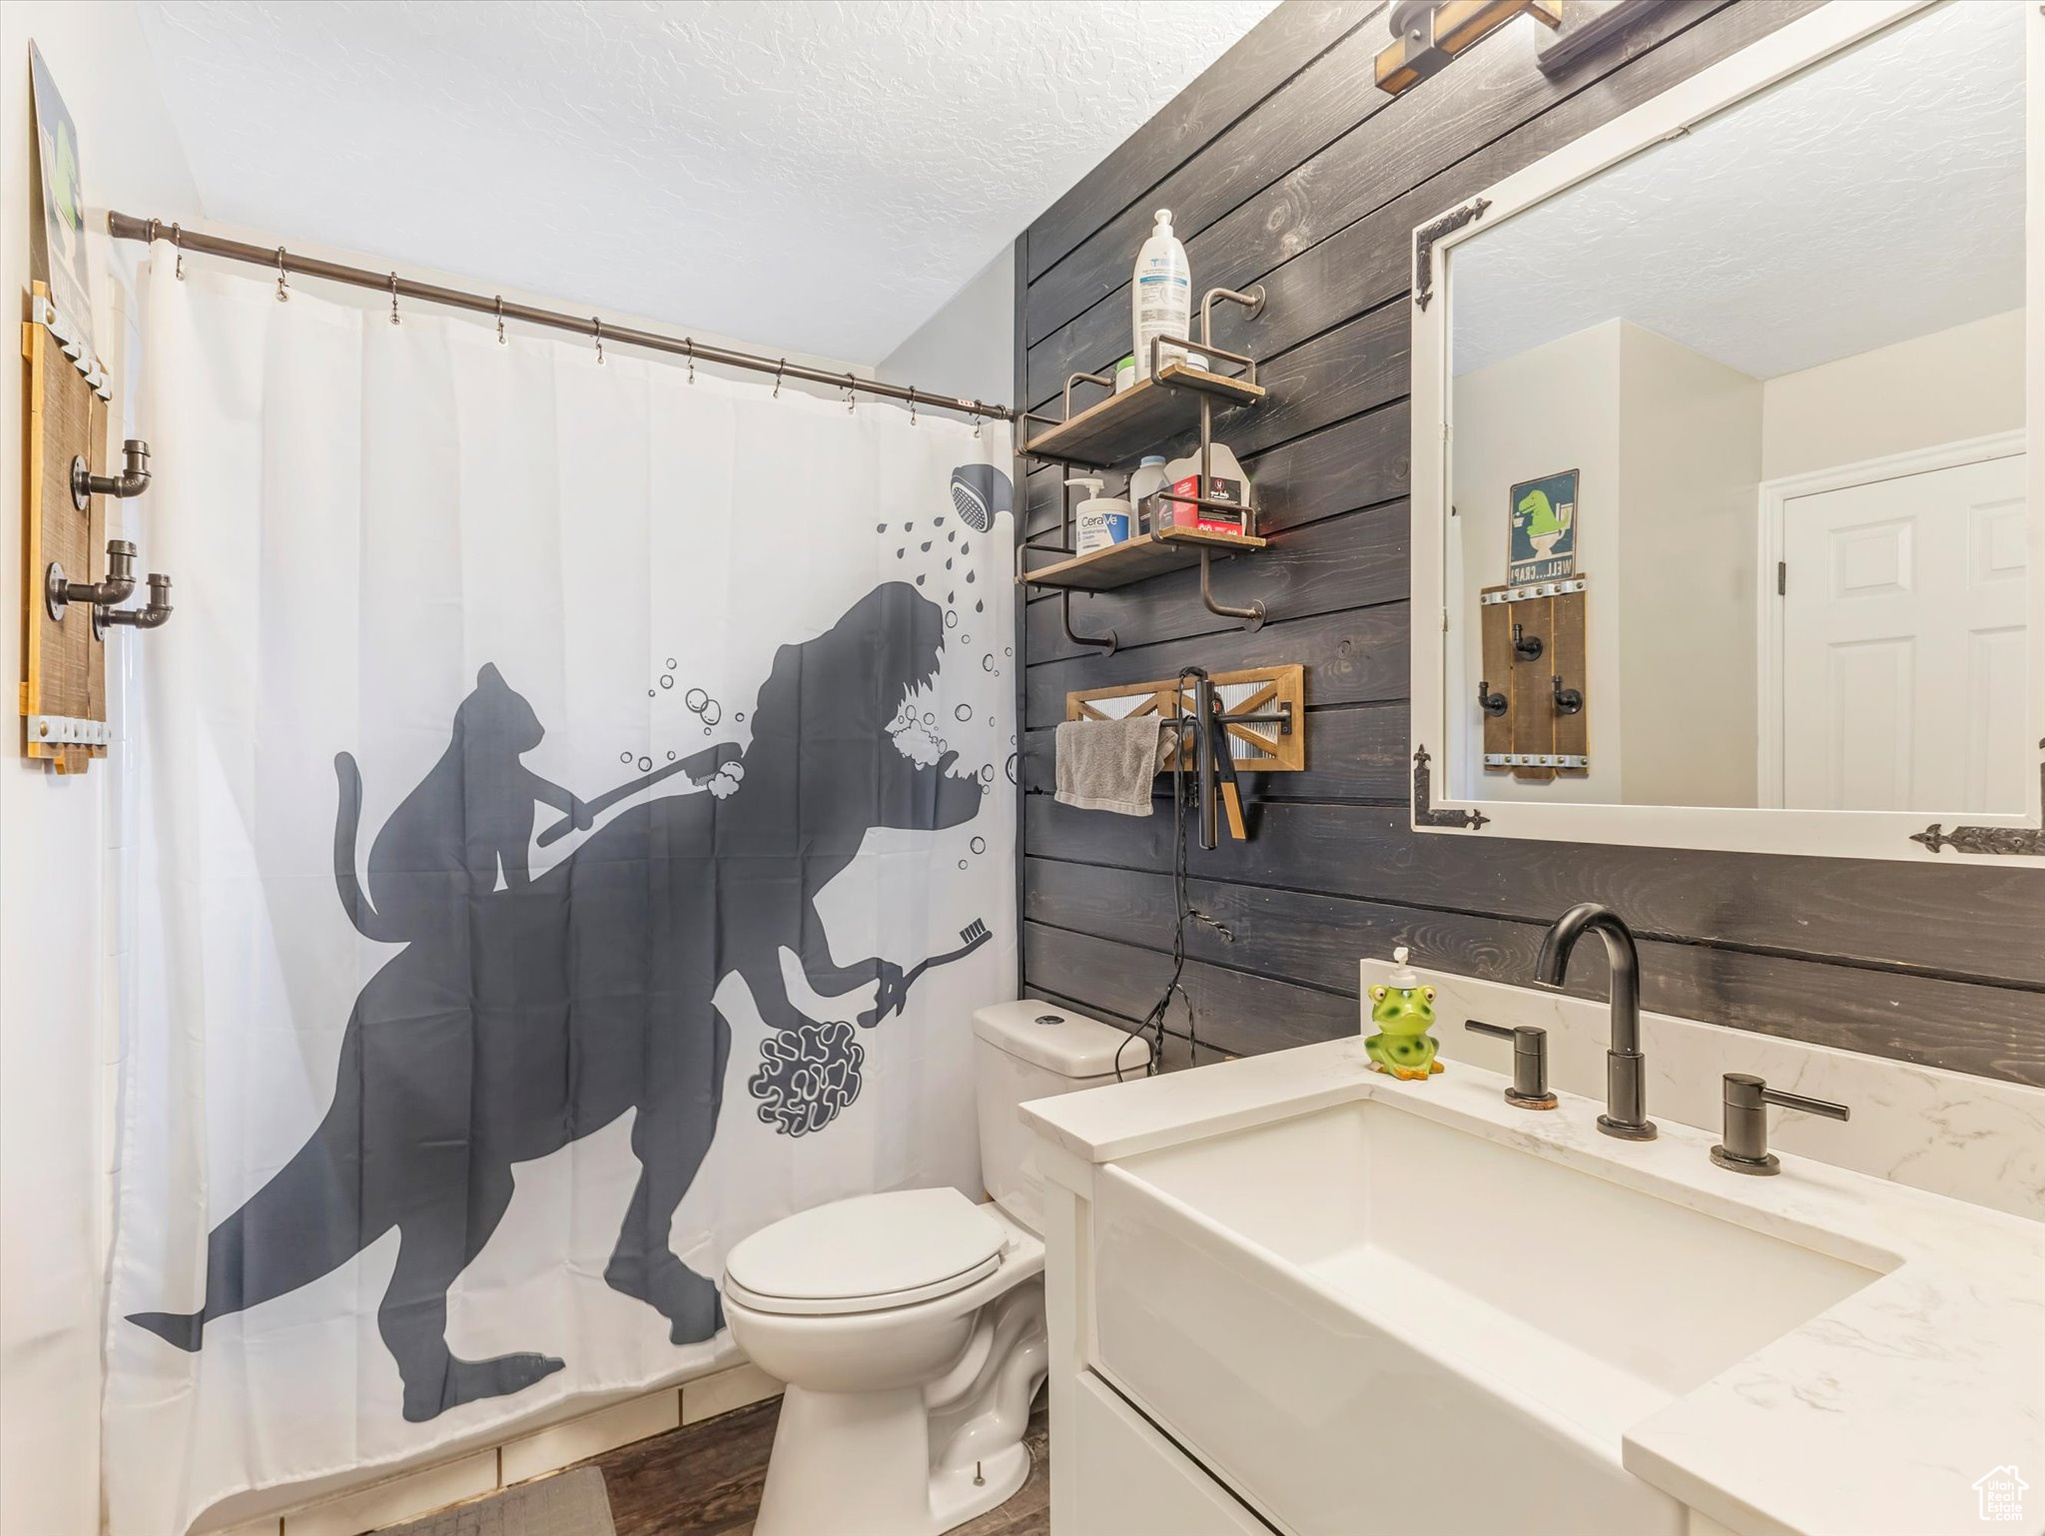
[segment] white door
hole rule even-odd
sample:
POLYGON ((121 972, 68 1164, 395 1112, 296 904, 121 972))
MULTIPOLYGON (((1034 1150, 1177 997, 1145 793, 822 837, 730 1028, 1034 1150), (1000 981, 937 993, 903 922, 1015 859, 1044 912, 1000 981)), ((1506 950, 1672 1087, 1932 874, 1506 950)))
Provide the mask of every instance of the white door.
POLYGON ((2026 529, 2023 455, 2015 455, 1790 499, 1784 513, 1783 682, 1784 803, 1791 808, 1896 810, 1942 814, 2020 812, 2026 808, 2026 529))

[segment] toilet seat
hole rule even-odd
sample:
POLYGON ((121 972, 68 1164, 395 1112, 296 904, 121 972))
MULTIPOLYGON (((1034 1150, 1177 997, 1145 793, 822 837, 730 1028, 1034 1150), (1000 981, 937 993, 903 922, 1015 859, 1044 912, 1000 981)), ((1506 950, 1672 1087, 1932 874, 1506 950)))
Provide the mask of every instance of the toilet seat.
POLYGON ((1002 1224, 951 1187, 877 1194, 838 1201, 784 1218, 737 1244, 726 1260, 724 1283, 728 1296, 742 1305, 773 1314, 827 1316, 879 1311, 942 1297, 971 1285, 998 1269, 1008 1234, 1002 1224))

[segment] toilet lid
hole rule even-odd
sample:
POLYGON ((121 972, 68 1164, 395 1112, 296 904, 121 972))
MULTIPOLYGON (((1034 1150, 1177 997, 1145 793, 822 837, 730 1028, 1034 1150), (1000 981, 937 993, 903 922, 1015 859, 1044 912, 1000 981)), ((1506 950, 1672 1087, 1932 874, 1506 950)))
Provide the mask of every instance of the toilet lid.
POLYGON ((951 1187, 857 1196, 792 1215, 746 1238, 731 1250, 725 1265, 726 1283, 736 1300, 764 1311, 813 1314, 873 1310, 943 1296, 970 1284, 997 1268, 1007 1232, 1002 1224, 951 1187))

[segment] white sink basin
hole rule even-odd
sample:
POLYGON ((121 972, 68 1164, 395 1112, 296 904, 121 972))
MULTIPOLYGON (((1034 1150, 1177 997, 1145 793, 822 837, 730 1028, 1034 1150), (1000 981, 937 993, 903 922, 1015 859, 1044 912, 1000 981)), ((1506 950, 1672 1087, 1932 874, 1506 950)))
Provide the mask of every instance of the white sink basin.
POLYGON ((1459 1532, 1681 1534, 1683 1506, 1620 1467, 1624 1430, 1877 1279, 1877 1271, 1629 1189, 1541 1155, 1407 1113, 1394 1098, 1369 1098, 1105 1165, 1095 1186, 1098 1356, 1104 1369, 1167 1428, 1206 1449, 1217 1470, 1297 1536, 1417 1536, 1459 1532))

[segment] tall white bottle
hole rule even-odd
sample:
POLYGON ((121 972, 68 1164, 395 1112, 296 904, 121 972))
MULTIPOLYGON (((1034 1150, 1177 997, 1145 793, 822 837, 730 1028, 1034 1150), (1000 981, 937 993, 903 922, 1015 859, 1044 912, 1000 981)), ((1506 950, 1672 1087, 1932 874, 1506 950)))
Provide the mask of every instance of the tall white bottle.
MULTIPOLYGON (((1152 370, 1152 339, 1160 335, 1184 338, 1190 337, 1191 301, 1190 269, 1184 245, 1174 236, 1170 210, 1157 210, 1153 232, 1139 252, 1132 278, 1132 324, 1138 381, 1150 377, 1152 370)), ((1185 361, 1185 348, 1167 345, 1162 350, 1164 362, 1185 361)))

